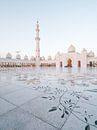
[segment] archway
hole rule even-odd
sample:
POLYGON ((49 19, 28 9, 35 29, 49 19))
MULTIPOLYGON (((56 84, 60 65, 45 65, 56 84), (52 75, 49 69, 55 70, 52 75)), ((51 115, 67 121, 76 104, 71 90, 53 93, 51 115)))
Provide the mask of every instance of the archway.
POLYGON ((62 60, 60 63, 60 67, 62 67, 62 60))
POLYGON ((81 67, 81 61, 79 59, 78 63, 78 67, 81 67))
POLYGON ((92 61, 90 61, 90 67, 94 66, 93 65, 92 61))
POLYGON ((72 60, 70 59, 68 59, 67 67, 68 65, 68 67, 72 67, 72 60))

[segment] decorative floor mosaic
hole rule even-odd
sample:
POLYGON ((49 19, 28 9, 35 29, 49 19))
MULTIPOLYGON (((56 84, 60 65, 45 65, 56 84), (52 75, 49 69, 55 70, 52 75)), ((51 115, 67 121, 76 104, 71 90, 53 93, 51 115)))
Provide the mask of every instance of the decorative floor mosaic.
POLYGON ((97 130, 97 68, 80 69, 66 68, 62 69, 62 68, 58 69, 54 68, 17 68, 3 69, 3 67, 0 71, 0 130, 97 130))

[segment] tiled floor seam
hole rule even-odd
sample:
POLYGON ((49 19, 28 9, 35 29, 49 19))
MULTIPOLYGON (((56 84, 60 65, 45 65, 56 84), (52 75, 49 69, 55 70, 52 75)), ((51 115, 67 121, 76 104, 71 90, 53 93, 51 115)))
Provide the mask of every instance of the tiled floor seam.
POLYGON ((48 124, 53 127, 57 129, 57 130, 61 130, 62 129, 58 128, 50 123, 49 123, 46 121, 37 116, 32 113, 31 114, 23 109, 21 108, 19 109, 21 109, 25 112, 31 116, 32 116, 32 119, 34 117, 38 119, 47 124, 48 124))
POLYGON ((40 94, 39 96, 33 98, 22 104, 17 107, 20 107, 26 104, 26 103, 30 103, 29 102, 42 96, 44 94, 40 94))
POLYGON ((18 106, 14 108, 10 110, 9 110, 6 112, 0 115, 0 117, 1 117, 12 111, 15 111, 13 110, 20 108, 18 106))
POLYGON ((2 116, 9 112, 14 110, 14 109, 18 108, 22 109, 20 107, 25 104, 35 99, 40 97, 42 95, 38 95, 40 96, 33 98, 26 102, 20 105, 21 106, 16 105, 4 98, 0 97, 1 99, 9 103, 10 104, 15 106, 16 107, 0 115, 1 116, 2 116))
MULTIPOLYGON (((80 98, 75 105, 69 116, 63 124, 60 130, 62 130, 63 126, 65 125, 67 121, 70 117, 70 116, 78 103, 80 100, 80 98)), ((80 97, 83 95, 84 91, 83 92, 80 97)))
POLYGON ((17 107, 21 106, 32 100, 36 99, 43 95, 44 94, 40 94, 40 95, 31 99, 24 103, 20 105, 19 106, 15 104, 12 102, 11 102, 3 97, 0 96, 0 98, 13 105, 17 107))
MULTIPOLYGON (((43 121, 36 117, 35 118, 37 119, 48 125, 53 127, 54 129, 59 130, 61 129, 58 129, 47 123, 43 121)), ((24 123, 26 124, 30 122, 29 121, 35 116, 31 117, 32 118, 28 120, 24 123)), ((20 126, 19 128, 21 128, 20 126)), ((30 114, 30 116, 31 116, 31 115, 30 114)))
POLYGON ((10 104, 15 106, 18 107, 18 106, 6 99, 2 97, 0 97, 1 99, 9 103, 10 104))

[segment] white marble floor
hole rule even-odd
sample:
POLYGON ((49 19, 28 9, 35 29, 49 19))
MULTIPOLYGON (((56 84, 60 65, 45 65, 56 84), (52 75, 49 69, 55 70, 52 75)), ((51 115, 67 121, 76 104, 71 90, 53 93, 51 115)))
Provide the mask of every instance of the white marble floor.
POLYGON ((16 68, 2 69, 1 67, 0 72, 0 130, 97 130, 97 70, 96 68, 80 69, 66 68, 62 69, 50 68, 16 68))

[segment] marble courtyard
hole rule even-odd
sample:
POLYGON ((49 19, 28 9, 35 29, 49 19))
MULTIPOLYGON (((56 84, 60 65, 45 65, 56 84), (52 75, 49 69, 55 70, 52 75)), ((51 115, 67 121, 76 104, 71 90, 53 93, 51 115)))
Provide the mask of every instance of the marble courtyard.
POLYGON ((46 59, 40 56, 40 49, 39 24, 37 20, 36 29, 36 38, 35 36, 36 44, 35 57, 31 57, 30 61, 26 54, 22 60, 21 55, 17 54, 15 60, 9 52, 5 58, 0 57, 0 130, 97 130, 97 67, 97 58, 92 50, 89 52, 85 49, 82 50, 82 52, 78 53, 73 45, 69 46, 67 53, 62 53, 58 52, 53 60, 51 56, 46 59))
POLYGON ((97 70, 96 68, 92 68, 82 69, 82 70, 79 68, 75 70, 74 68, 66 68, 62 69, 62 68, 58 69, 54 67, 49 67, 47 68, 8 68, 1 68, 0 71, 0 130, 97 130, 97 70))

